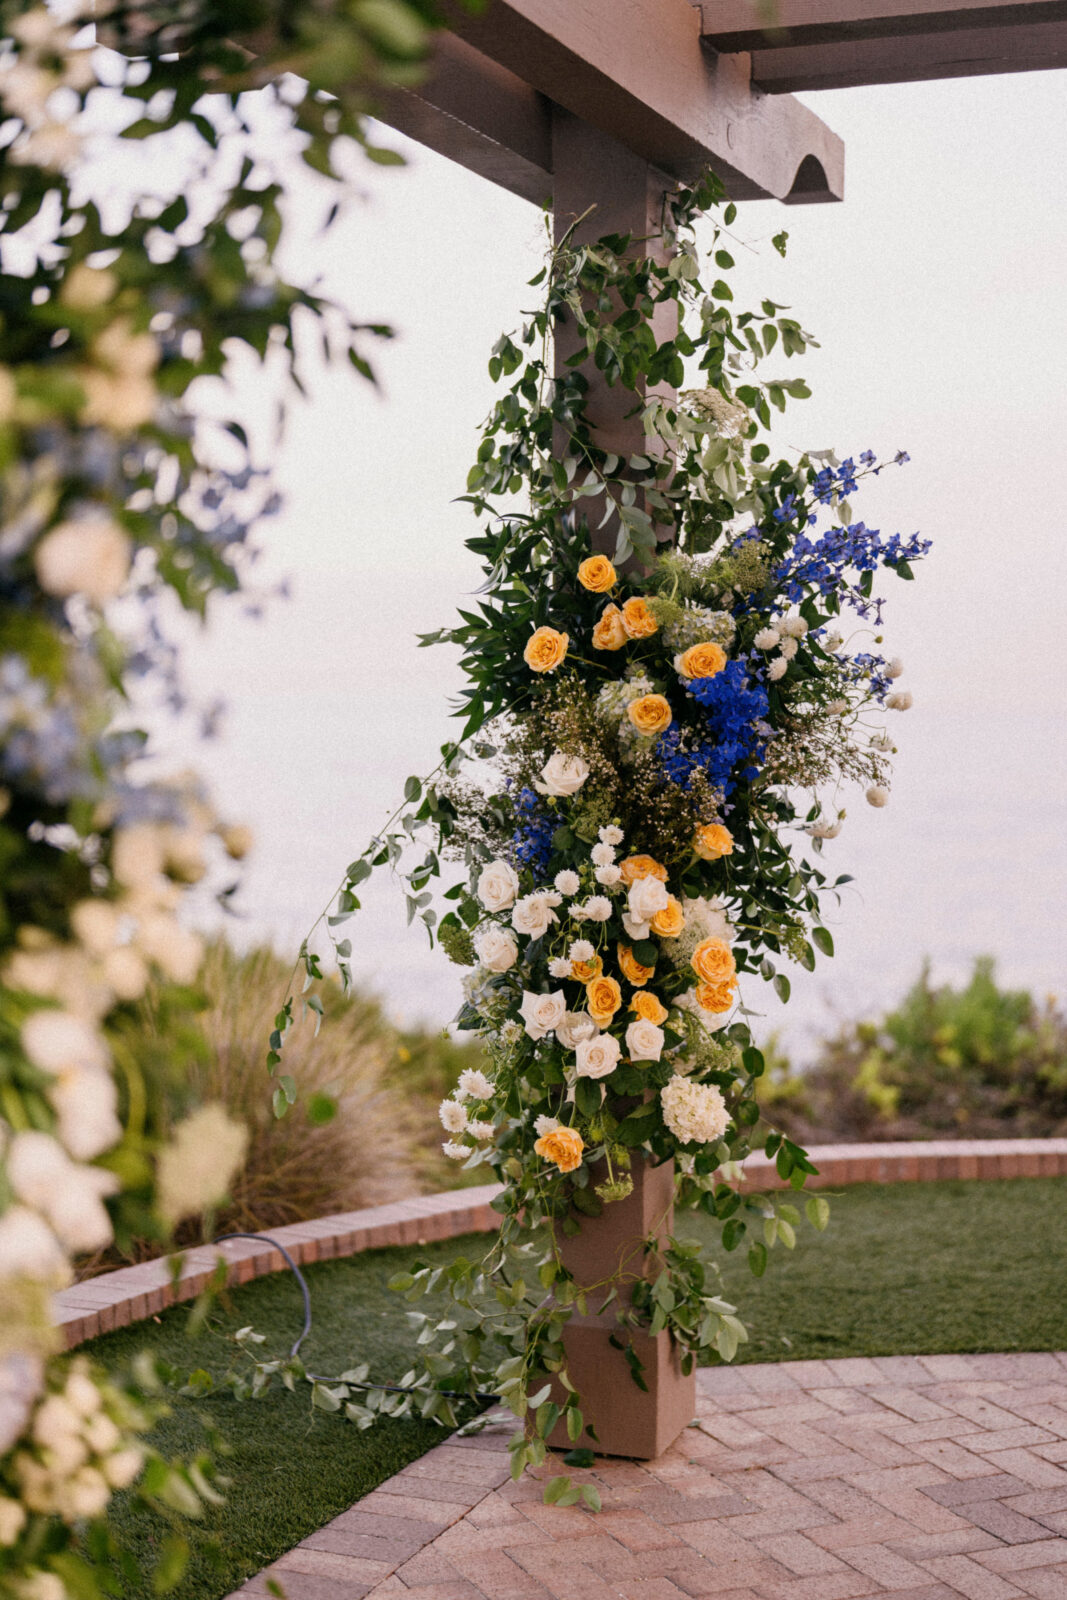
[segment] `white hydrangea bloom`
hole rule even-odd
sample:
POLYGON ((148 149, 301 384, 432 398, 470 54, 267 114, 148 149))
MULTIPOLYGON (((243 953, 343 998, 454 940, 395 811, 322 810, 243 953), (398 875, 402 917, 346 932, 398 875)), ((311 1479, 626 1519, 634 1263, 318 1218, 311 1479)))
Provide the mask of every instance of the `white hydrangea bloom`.
POLYGON ((716 1086, 695 1083, 683 1076, 677 1075, 661 1091, 661 1105, 665 1123, 670 1131, 680 1142, 706 1144, 719 1140, 729 1124, 729 1117, 722 1094, 716 1086))

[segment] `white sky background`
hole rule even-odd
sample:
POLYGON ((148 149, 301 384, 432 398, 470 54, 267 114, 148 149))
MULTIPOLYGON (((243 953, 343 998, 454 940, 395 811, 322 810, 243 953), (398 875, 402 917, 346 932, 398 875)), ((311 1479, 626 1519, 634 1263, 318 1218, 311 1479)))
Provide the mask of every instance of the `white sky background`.
MULTIPOLYGON (((1065 991, 1064 700, 1067 355, 1066 74, 1053 72, 801 96, 847 143, 846 203, 785 209, 772 202, 743 205, 734 232, 762 246, 758 257, 738 248, 737 306, 767 295, 789 304, 822 349, 779 366, 809 378, 815 398, 791 404, 777 435, 783 445, 912 454, 853 499, 855 514, 882 530, 931 535, 935 548, 911 585, 885 575, 888 652, 903 655, 916 707, 890 724, 900 746, 892 804, 880 812, 851 796, 845 830, 823 859, 857 878, 839 910, 826 909, 839 954, 810 975, 793 968, 794 1000, 785 1012, 760 988, 745 995, 801 1058, 829 1015, 867 1015, 901 995, 927 954, 938 978, 963 978, 975 954, 996 955, 1002 978, 1040 992, 1065 991), (780 262, 768 240, 783 225, 790 233, 788 260, 780 262)), ((219 742, 185 755, 210 774, 223 810, 256 830, 234 936, 293 951, 344 870, 395 804, 405 775, 429 770, 452 730, 446 700, 459 682, 452 651, 416 649, 414 634, 447 624, 478 576, 462 541, 472 529, 468 508, 456 505, 493 391, 485 369, 491 343, 537 295, 523 285, 540 266, 544 226, 534 208, 419 147, 382 133, 411 157, 406 170, 358 168, 367 197, 323 240, 307 229, 286 264, 345 300, 362 319, 392 321, 401 337, 375 353, 380 393, 346 370, 315 375, 311 403, 296 410, 276 463, 288 507, 265 531, 264 576, 291 578, 294 596, 252 623, 224 605, 186 653, 194 690, 225 695, 231 707, 219 742)), ((460 971, 405 925, 399 892, 383 884, 349 926, 356 973, 404 1021, 447 1022, 458 1005, 460 971)), ((250 415, 263 407, 263 379, 251 371, 240 392, 250 415)))

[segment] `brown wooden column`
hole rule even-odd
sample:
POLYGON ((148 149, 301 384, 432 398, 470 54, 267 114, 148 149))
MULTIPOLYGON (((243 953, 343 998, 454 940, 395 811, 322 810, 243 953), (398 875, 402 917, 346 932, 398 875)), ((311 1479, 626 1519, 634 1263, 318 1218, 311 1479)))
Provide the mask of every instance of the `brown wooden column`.
MULTIPOLYGON (((696 1415, 695 1373, 685 1378, 668 1334, 634 1337, 634 1348, 644 1368, 645 1393, 634 1381, 624 1354, 608 1342, 617 1328, 615 1302, 601 1314, 598 1309, 608 1290, 591 1290, 588 1314, 571 1317, 564 1339, 571 1379, 580 1393, 586 1417, 595 1424, 598 1449, 607 1454, 649 1459, 661 1454, 696 1415)), ((670 181, 638 156, 587 123, 557 108, 553 114, 554 227, 557 240, 592 205, 596 208, 578 227, 574 238, 583 243, 617 231, 634 235, 636 252, 653 255, 663 249, 659 243, 636 243, 660 232, 664 188, 670 181)), ((634 1190, 629 1198, 606 1205, 601 1218, 579 1217, 581 1233, 561 1240, 562 1260, 580 1285, 589 1286, 616 1278, 621 1299, 627 1299, 626 1281, 649 1272, 641 1241, 653 1234, 664 1240, 673 1227, 674 1162, 652 1169, 636 1154, 633 1163, 634 1190)), ((642 397, 620 386, 610 387, 592 364, 584 369, 591 385, 587 406, 598 444, 623 458, 647 452, 640 415, 626 417, 642 397)), ((556 373, 577 346, 573 331, 563 326, 556 337, 556 373)), ((660 341, 672 337, 676 325, 673 305, 662 308, 655 330, 660 341)), ((594 546, 611 554, 618 530, 610 523, 594 535, 594 546)), ((569 1445, 561 1429, 551 1442, 565 1450, 569 1445)))

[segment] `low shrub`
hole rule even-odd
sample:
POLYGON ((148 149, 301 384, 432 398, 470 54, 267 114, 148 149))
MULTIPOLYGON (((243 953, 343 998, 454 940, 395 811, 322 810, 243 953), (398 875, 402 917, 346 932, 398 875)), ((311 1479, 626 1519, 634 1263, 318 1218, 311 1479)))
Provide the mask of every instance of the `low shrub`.
POLYGON ((850 1023, 823 1044, 813 1067, 800 1073, 774 1050, 758 1093, 768 1119, 799 1140, 885 1140, 948 1137, 1026 1137, 1067 1135, 1067 1017, 1052 996, 1039 1003, 1027 991, 1000 989, 991 958, 978 958, 965 986, 932 985, 928 963, 900 1004, 877 1021, 850 1023))

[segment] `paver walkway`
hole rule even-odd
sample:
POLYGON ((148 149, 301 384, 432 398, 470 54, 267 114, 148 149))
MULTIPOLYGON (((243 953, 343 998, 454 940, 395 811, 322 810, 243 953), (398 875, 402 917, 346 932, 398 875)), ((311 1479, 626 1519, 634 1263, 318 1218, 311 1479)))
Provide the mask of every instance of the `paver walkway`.
POLYGON ((391 1479, 243 1587, 241 1597, 266 1596, 269 1577, 283 1584, 290 1600, 824 1600, 886 1595, 892 1600, 1067 1600, 1067 1353, 813 1360, 708 1370, 700 1374, 698 1419, 661 1458, 647 1463, 605 1461, 592 1473, 604 1500, 602 1514, 543 1506, 537 1480, 509 1481, 505 1445, 514 1424, 500 1423, 489 1433, 444 1443, 391 1479))

